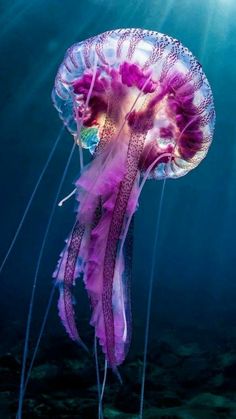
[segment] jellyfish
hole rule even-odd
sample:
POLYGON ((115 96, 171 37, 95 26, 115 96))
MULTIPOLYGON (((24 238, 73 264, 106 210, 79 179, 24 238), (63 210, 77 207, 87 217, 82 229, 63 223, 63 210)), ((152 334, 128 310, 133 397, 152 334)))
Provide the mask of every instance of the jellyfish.
POLYGON ((57 74, 52 94, 53 101, 63 125, 36 183, 8 250, 0 266, 1 272, 14 246, 38 188, 62 136, 65 126, 72 134, 74 141, 57 190, 43 238, 36 266, 28 315, 22 363, 17 419, 21 419, 23 400, 53 298, 55 287, 59 289, 58 311, 62 322, 71 339, 86 348, 79 333, 74 310, 74 289, 77 279, 82 278, 88 295, 91 309, 91 323, 95 332, 95 355, 99 402, 99 419, 103 417, 101 406, 105 385, 107 364, 119 376, 117 367, 123 363, 128 353, 131 341, 132 325, 130 289, 131 276, 133 219, 144 184, 148 179, 163 180, 151 265, 140 402, 140 419, 142 419, 148 334, 156 247, 164 189, 166 179, 173 179, 183 176, 196 167, 207 154, 214 133, 215 113, 212 92, 201 66, 192 53, 177 40, 157 32, 140 29, 120 29, 107 32, 73 45, 68 50, 57 74), (78 145, 79 149, 81 174, 75 183, 75 189, 58 204, 60 205, 76 193, 77 207, 76 218, 53 275, 54 283, 28 370, 25 377, 35 292, 41 262, 51 224, 73 153, 78 145), (104 354, 105 360, 104 377, 101 392, 97 354, 97 339, 104 354), (91 162, 84 168, 83 159, 83 148, 91 152, 91 162))
POLYGON ((185 175, 197 166, 206 155, 213 137, 215 114, 211 89, 199 63, 188 49, 171 37, 157 32, 140 29, 122 29, 109 31, 73 45, 68 49, 57 74, 52 94, 53 102, 64 124, 72 135, 80 150, 81 165, 83 161, 82 148, 90 151, 92 158, 75 183, 75 189, 77 208, 75 223, 68 237, 53 276, 59 291, 58 311, 62 322, 70 338, 78 343, 83 344, 76 322, 74 307, 74 287, 78 278, 82 278, 88 296, 91 309, 91 324, 109 367, 114 370, 125 361, 131 341, 130 260, 128 238, 142 188, 147 179, 174 179, 185 175))

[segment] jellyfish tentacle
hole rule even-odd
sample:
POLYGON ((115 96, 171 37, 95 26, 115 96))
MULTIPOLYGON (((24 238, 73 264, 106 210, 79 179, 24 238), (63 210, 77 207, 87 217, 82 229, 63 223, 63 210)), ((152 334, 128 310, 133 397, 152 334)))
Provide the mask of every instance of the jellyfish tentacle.
POLYGON ((34 365, 35 360, 39 347, 44 330, 47 320, 50 309, 55 291, 55 283, 54 286, 53 286, 50 294, 45 312, 43 319, 38 336, 35 346, 30 363, 27 373, 24 385, 23 396, 24 397, 25 392, 27 388, 28 383, 30 378, 31 372, 34 365))
POLYGON ((51 150, 43 167, 39 176, 32 192, 26 206, 23 214, 18 225, 14 235, 3 260, 0 266, 0 275, 8 259, 19 235, 23 225, 26 217, 30 209, 36 193, 53 156, 56 149, 61 139, 64 132, 64 125, 61 129, 51 150))
POLYGON ((105 389, 107 374, 107 361, 105 358, 104 367, 104 374, 102 386, 101 393, 101 404, 103 399, 105 389))
POLYGON ((96 374, 97 382, 98 400, 98 419, 103 419, 103 415, 101 401, 101 384, 100 379, 99 364, 98 359, 97 342, 97 338, 95 333, 94 336, 94 352, 95 362, 96 374))
POLYGON ((22 365, 20 383, 20 390, 18 408, 17 415, 17 419, 21 419, 24 393, 25 372, 26 368, 26 362, 28 354, 28 349, 32 317, 35 297, 35 293, 38 280, 39 270, 41 265, 41 261, 43 256, 49 232, 57 204, 66 175, 75 149, 75 144, 73 144, 64 170, 59 184, 54 202, 52 207, 47 225, 44 234, 39 254, 35 271, 30 301, 27 321, 26 330, 26 335, 24 345, 22 365))
MULTIPOLYGON (((152 253, 151 269, 150 273, 149 286, 147 307, 146 318, 145 332, 144 341, 143 366, 142 371, 141 390, 140 397, 140 408, 139 415, 140 419, 144 418, 143 417, 144 398, 145 384, 146 372, 147 356, 149 333, 150 318, 152 299, 152 295, 155 269, 156 265, 155 260, 155 256, 157 251, 161 217, 163 205, 166 182, 166 177, 163 182, 161 193, 159 206, 156 223, 154 241, 152 253)), ((175 147, 169 157, 169 163, 170 163, 174 155, 175 150, 178 146, 181 139, 187 129, 197 118, 195 115, 190 121, 188 121, 177 138, 175 147)), ((150 166, 145 174, 143 181, 140 187, 140 193, 148 176, 154 165, 155 160, 150 166)))
POLYGON ((150 316, 151 311, 152 295, 154 279, 155 270, 156 266, 155 258, 157 250, 158 242, 160 227, 160 223, 163 205, 164 196, 166 181, 166 177, 163 181, 161 194, 159 206, 158 213, 156 221, 154 241, 152 252, 151 267, 150 277, 149 282, 148 300, 147 304, 146 323, 145 327, 144 346, 143 362, 142 375, 141 385, 140 404, 139 418, 142 419, 143 417, 144 396, 145 384, 146 372, 147 354, 149 334, 150 316))
POLYGON ((74 188, 72 192, 70 193, 59 202, 58 205, 59 206, 61 207, 64 203, 65 202, 71 198, 76 192, 77 188, 74 188))

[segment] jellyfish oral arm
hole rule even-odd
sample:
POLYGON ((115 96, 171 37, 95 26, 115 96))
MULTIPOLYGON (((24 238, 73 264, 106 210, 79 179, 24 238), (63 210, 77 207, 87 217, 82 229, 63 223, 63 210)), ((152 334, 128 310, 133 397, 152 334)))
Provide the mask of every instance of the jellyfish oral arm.
POLYGON ((124 307, 120 313, 114 306, 114 311, 112 308, 115 301, 112 299, 113 289, 113 280, 117 272, 120 283, 120 289, 122 289, 122 273, 120 267, 122 264, 122 259, 117 259, 118 247, 130 198, 134 183, 138 173, 138 164, 145 140, 145 135, 131 135, 127 156, 126 172, 124 178, 121 183, 117 197, 107 238, 104 261, 103 292, 102 299, 106 336, 106 347, 109 364, 113 366, 121 363, 124 359, 123 337, 127 335, 126 319, 122 318, 124 315, 124 307))
POLYGON ((58 303, 58 307, 59 315, 65 328, 71 339, 79 343, 83 346, 85 346, 82 341, 79 335, 75 322, 75 318, 73 306, 73 300, 72 289, 75 283, 75 278, 78 274, 77 267, 76 268, 78 256, 82 241, 84 232, 84 227, 77 222, 76 222, 71 234, 71 235, 67 241, 65 250, 62 253, 60 261, 59 261, 57 270, 54 273, 54 277, 59 287, 60 295, 58 303))

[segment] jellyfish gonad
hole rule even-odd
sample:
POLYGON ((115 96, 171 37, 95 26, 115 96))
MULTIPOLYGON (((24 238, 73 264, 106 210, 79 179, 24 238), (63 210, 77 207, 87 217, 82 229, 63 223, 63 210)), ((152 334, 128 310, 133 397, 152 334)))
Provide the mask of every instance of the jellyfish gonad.
POLYGON ((142 187, 147 179, 178 178, 197 166, 205 156, 212 141, 215 116, 211 89, 200 65, 188 49, 175 39, 160 33, 138 29, 123 29, 110 31, 76 44, 69 48, 57 75, 53 92, 53 101, 59 115, 79 146, 89 150, 92 155, 91 161, 83 170, 76 183, 77 212, 75 222, 53 276, 59 288, 59 315, 71 339, 82 342, 75 320, 73 289, 77 278, 82 277, 88 294, 91 308, 91 323, 109 366, 114 369, 123 362, 127 354, 131 339, 130 276, 129 258, 126 240, 142 187))

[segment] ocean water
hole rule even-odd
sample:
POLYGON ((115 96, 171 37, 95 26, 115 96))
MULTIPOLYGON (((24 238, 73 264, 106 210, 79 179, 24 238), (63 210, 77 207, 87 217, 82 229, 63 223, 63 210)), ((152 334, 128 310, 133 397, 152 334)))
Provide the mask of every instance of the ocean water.
MULTIPOLYGON (((149 29, 167 34, 181 41, 199 60, 212 88, 216 113, 216 124, 213 142, 206 157, 196 169, 181 178, 166 182, 157 252, 151 314, 144 418, 236 418, 236 310, 235 251, 236 215, 235 75, 236 71, 236 3, 232 0, 154 0, 118 1, 88 0, 13 1, 1 0, 0 5, 1 150, 0 157, 1 222, 0 261, 4 259, 38 177, 61 128, 61 123, 51 101, 51 94, 56 73, 67 48, 74 43, 108 30, 131 27, 149 29)), ((56 190, 72 145, 71 135, 65 132, 36 195, 18 238, 1 272, 0 285, 0 326, 1 330, 0 357, 1 380, 0 415, 2 419, 15 417, 20 379, 20 370, 28 309, 37 260, 56 190)), ((77 316, 82 336, 90 348, 90 354, 86 355, 69 340, 57 316, 57 297, 53 301, 39 351, 25 397, 23 410, 25 418, 97 418, 96 381, 93 354, 92 329, 89 325, 89 308, 83 287, 80 283, 76 292, 77 316)), ((162 182, 149 180, 144 187, 135 220, 132 290, 133 334, 130 353, 120 372, 123 378, 122 387, 109 370, 104 400, 104 418, 138 418, 145 321, 155 224, 159 206, 162 182)), ((40 266, 33 313, 29 356, 34 348, 52 285, 52 274, 65 239, 74 222, 75 203, 73 198, 55 212, 40 266)), ((61 191, 61 198, 71 191, 73 182, 79 173, 79 156, 75 153, 61 191)), ((104 360, 100 354, 101 371, 104 360)))

